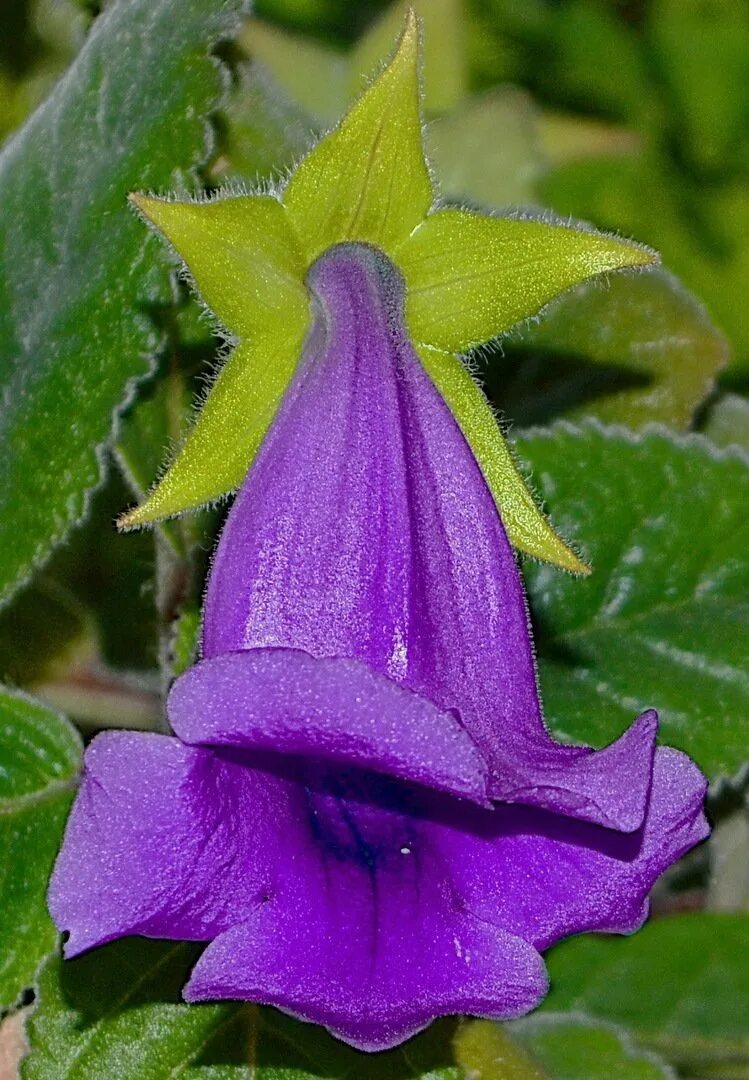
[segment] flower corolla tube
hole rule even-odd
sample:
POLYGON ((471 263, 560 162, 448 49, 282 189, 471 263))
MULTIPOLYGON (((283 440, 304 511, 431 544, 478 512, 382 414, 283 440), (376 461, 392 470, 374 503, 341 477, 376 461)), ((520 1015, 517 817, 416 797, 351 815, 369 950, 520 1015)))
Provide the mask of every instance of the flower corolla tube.
POLYGON ((174 734, 107 732, 94 738, 50 887, 50 907, 69 956, 126 934, 208 942, 183 992, 187 1000, 243 999, 279 1007, 367 1051, 392 1047, 441 1015, 459 1013, 506 1019, 533 1009, 547 990, 541 951, 565 935, 589 931, 632 932, 646 917, 648 891, 661 871, 706 835, 703 777, 683 753, 655 746, 657 715, 646 711, 619 740, 601 751, 557 744, 542 723, 524 593, 515 559, 494 500, 464 435, 422 365, 405 329, 403 280, 391 261, 372 245, 356 242, 333 245, 317 258, 306 276, 313 314, 299 365, 225 524, 214 559, 204 605, 201 660, 174 682, 166 705, 174 734))

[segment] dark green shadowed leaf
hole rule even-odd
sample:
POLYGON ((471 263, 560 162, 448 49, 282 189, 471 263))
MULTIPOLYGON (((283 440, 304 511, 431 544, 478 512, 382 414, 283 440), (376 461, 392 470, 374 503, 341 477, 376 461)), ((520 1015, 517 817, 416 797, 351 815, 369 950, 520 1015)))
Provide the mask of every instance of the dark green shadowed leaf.
POLYGON ((31 1052, 22 1066, 22 1080, 151 1080, 180 1077, 195 1080, 460 1080, 459 1070, 451 1065, 453 1022, 438 1023, 396 1051, 374 1055, 355 1052, 318 1027, 293 1020, 276 1011, 247 1004, 187 1005, 180 1002, 180 991, 201 948, 197 945, 129 938, 66 962, 54 956, 43 970, 39 984, 39 1000, 26 1029, 31 1052))
POLYGON ((113 412, 126 400, 131 380, 147 373, 160 339, 149 317, 149 305, 171 298, 159 248, 125 205, 127 193, 136 188, 167 188, 186 183, 189 170, 204 158, 207 143, 206 114, 217 104, 222 86, 220 71, 206 53, 211 43, 232 32, 245 0, 182 0, 177 18, 172 0, 120 0, 107 6, 78 57, 55 91, 0 155, 0 386, 5 404, 0 419, 0 454, 5 462, 0 489, 0 599, 6 598, 87 510, 87 494, 100 480, 98 449, 110 436, 113 412))
POLYGON ((707 194, 693 181, 680 174, 666 156, 651 149, 628 159, 607 157, 569 162, 549 172, 540 184, 539 197, 561 215, 569 214, 595 223, 599 228, 616 228, 658 248, 665 262, 704 303, 716 323, 724 331, 734 345, 733 367, 744 374, 749 360, 749 306, 741 302, 749 281, 749 200, 745 183, 715 185, 707 194))
POLYGON ((749 102, 745 93, 736 93, 736 87, 749 85, 749 6, 731 0, 655 0, 650 7, 647 28, 658 74, 673 112, 671 121, 681 149, 697 168, 714 171, 740 163, 747 166, 746 142, 749 131, 749 102))
POLYGON ((29 987, 42 960, 54 948, 57 934, 47 912, 45 899, 48 878, 59 844, 80 760, 81 746, 75 730, 61 717, 25 695, 0 687, 0 913, 0 1011, 14 1004, 25 989, 29 987))
POLYGON ((630 938, 587 936, 567 941, 550 952, 548 960, 552 989, 542 1009, 555 1012, 561 1009, 583 1010, 597 1017, 624 1025, 639 1044, 648 1046, 685 1070, 685 1076, 745 1077, 749 1071, 749 916, 695 913, 655 919, 630 938))
POLYGON ((653 1054, 637 1048, 628 1033, 613 1026, 581 1015, 560 1013, 534 1016, 506 1025, 506 1030, 545 1067, 548 1076, 554 1080, 654 1080, 675 1080, 674 1074, 663 1061, 658 1060, 653 1054))
POLYGON ((613 275, 603 288, 599 281, 585 284, 555 300, 538 323, 525 328, 505 343, 505 358, 487 364, 487 382, 508 414, 520 425, 544 423, 563 414, 570 417, 595 416, 606 422, 622 422, 635 429, 654 421, 688 429, 697 410, 712 389, 716 374, 728 363, 729 346, 700 303, 668 272, 656 267, 644 275, 613 275))
POLYGON ((586 581, 569 579, 541 566, 526 566, 546 716, 553 730, 563 738, 603 745, 619 735, 639 711, 652 706, 660 712, 662 741, 688 751, 711 779, 736 772, 745 762, 749 723, 749 681, 742 628, 749 616, 748 518, 749 460, 737 450, 720 452, 700 436, 679 437, 656 427, 639 436, 591 422, 579 428, 564 424, 527 434, 515 444, 562 531, 580 545, 594 570, 586 581))

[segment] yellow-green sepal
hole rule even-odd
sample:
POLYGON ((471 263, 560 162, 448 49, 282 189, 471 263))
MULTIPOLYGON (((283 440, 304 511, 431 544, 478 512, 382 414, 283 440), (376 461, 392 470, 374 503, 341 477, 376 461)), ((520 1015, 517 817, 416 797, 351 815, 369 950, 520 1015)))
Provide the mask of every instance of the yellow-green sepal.
POLYGON ((132 528, 153 523, 216 500, 240 486, 277 410, 300 357, 307 323, 290 322, 286 333, 260 333, 237 346, 221 370, 176 458, 144 502, 121 518, 118 523, 121 528, 132 528))
POLYGON ((653 265, 658 258, 650 249, 606 234, 532 219, 487 216, 458 209, 444 209, 431 214, 398 248, 395 258, 407 284, 406 320, 414 341, 457 354, 501 335, 520 321, 534 315, 561 292, 599 274, 620 269, 653 265))
POLYGON ((267 333, 274 324, 282 328, 287 322, 305 319, 308 301, 304 280, 306 265, 300 244, 283 205, 273 197, 261 195, 223 197, 208 201, 173 201, 135 194, 129 197, 145 219, 161 233, 184 262, 199 294, 227 331, 239 338, 248 338, 259 332, 267 333))
POLYGON ((309 317, 308 297, 304 283, 305 266, 300 245, 281 203, 269 196, 231 196, 207 202, 176 202, 136 195, 131 198, 143 216, 158 229, 184 261, 199 294, 224 327, 239 342, 224 365, 177 456, 144 502, 121 519, 119 525, 126 528, 152 523, 215 500, 240 485, 284 394, 299 359, 309 317))
POLYGON ((474 454, 496 504, 511 544, 520 551, 578 574, 588 574, 590 570, 555 531, 535 501, 519 469, 486 398, 466 367, 456 356, 437 349, 420 346, 416 350, 425 368, 454 416, 474 454))
POLYGON ((468 91, 468 67, 466 23, 463 0, 395 0, 357 41, 348 58, 350 96, 355 96, 361 86, 361 73, 372 69, 386 53, 412 7, 424 28, 424 104, 429 115, 446 112, 456 106, 468 91))
POLYGON ((370 242, 389 254, 427 215, 433 200, 432 184, 423 153, 420 110, 418 26, 411 10, 394 56, 334 131, 322 139, 295 170, 283 194, 284 203, 310 261, 336 243, 348 241, 370 242))

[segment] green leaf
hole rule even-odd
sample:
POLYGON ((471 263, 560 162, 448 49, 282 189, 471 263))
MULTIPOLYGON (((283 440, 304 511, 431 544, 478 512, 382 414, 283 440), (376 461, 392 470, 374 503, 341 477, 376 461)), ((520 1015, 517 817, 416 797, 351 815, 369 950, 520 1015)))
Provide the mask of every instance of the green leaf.
MULTIPOLYGON (((292 101, 302 104, 315 120, 327 126, 336 123, 348 103, 349 66, 347 57, 307 37, 289 33, 260 19, 252 18, 247 21, 239 40, 242 47, 253 59, 262 63, 278 85, 292 101)), ((362 71, 375 66, 390 47, 394 36, 398 33, 403 20, 399 20, 392 33, 381 43, 382 47, 362 71)))
POLYGON ((489 207, 523 206, 536 203, 535 184, 542 174, 545 164, 537 128, 537 112, 529 95, 518 88, 503 86, 466 100, 447 115, 430 124, 426 132, 428 152, 442 193, 451 198, 467 198, 489 207))
POLYGON ((180 1002, 180 991, 201 948, 191 944, 128 938, 69 961, 51 958, 39 980, 39 1002, 27 1025, 30 1053, 22 1065, 22 1080, 100 1080, 108 1076, 122 1080, 162 1080, 166 1077, 183 1077, 187 1080, 459 1080, 459 1071, 451 1065, 451 1022, 435 1024, 425 1034, 409 1042, 406 1048, 375 1055, 355 1052, 316 1026, 295 1021, 276 1011, 246 1004, 188 1005, 180 1002))
POLYGON ((394 57, 334 131, 323 139, 301 163, 285 189, 283 199, 310 260, 331 245, 346 240, 375 243, 388 253, 422 221, 433 201, 432 187, 422 148, 418 77, 418 33, 414 14, 410 14, 394 57))
POLYGON ((547 721, 560 737, 602 745, 617 737, 638 713, 651 706, 660 712, 662 741, 686 750, 712 779, 736 772, 745 761, 749 727, 749 686, 741 628, 748 617, 749 565, 746 560, 749 526, 745 509, 749 491, 749 460, 738 451, 720 452, 700 436, 679 437, 661 429, 649 429, 640 436, 591 422, 578 428, 565 424, 530 433, 516 443, 521 460, 526 461, 561 530, 581 544, 594 570, 585 581, 569 579, 537 565, 526 568, 547 721))
POLYGON ((691 1075, 744 1076, 749 1066, 749 1029, 746 1023, 749 1010, 749 915, 692 913, 655 919, 630 938, 586 936, 569 940, 552 950, 548 958, 552 989, 542 1008, 553 1011, 573 1009, 625 1026, 639 1043, 651 1047, 691 1075), (727 1071, 717 1072, 721 1064, 727 1071))
POLYGON ((59 845, 81 755, 81 742, 74 729, 64 719, 20 692, 0 687, 0 880, 0 1011, 15 1004, 22 992, 32 984, 37 970, 44 957, 54 949, 57 935, 46 908, 47 882, 59 845))
POLYGON ((713 170, 732 166, 746 149, 746 140, 749 129, 749 108, 745 94, 735 94, 735 87, 749 85, 749 9, 730 0, 655 0, 649 13, 648 30, 653 56, 674 108, 674 128, 682 152, 686 151, 698 167, 713 170), (693 47, 699 41, 699 50, 693 47))
POLYGON ((529 1051, 544 1066, 552 1080, 664 1080, 673 1080, 673 1072, 652 1054, 635 1047, 628 1032, 578 1014, 551 1014, 537 1015, 506 1025, 510 1035, 529 1051))
POLYGON ((0 488, 0 598, 7 598, 86 512, 87 494, 100 479, 100 448, 109 437, 114 413, 130 393, 131 381, 147 372, 160 339, 145 309, 154 301, 169 299, 169 285, 156 261, 157 247, 126 207, 126 192, 138 187, 170 187, 187 180, 187 171, 203 158, 206 148, 205 115, 216 105, 221 89, 220 72, 206 53, 207 45, 232 32, 244 0, 184 0, 176 20, 171 0, 132 0, 108 5, 75 62, 50 97, 0 155, 0 200, 3 210, 0 234, 0 386, 5 404, 0 421, 0 453, 5 463, 0 488))
POLYGON ((408 326, 415 341, 450 352, 464 352, 501 334, 538 311, 562 291, 596 275, 617 269, 653 264, 658 257, 646 249, 611 236, 530 219, 491 217, 453 209, 437 211, 426 219, 399 247, 395 258, 407 282, 406 312, 408 326))
POLYGON ((628 158, 604 158, 566 163, 549 173, 541 182, 539 196, 558 213, 592 221, 601 228, 614 229, 633 235, 659 249, 667 266, 705 303, 715 321, 729 337, 735 349, 734 363, 746 369, 749 359, 749 306, 736 301, 749 287, 749 200, 746 182, 711 187, 707 198, 702 187, 676 171, 672 161, 652 151, 628 158))
POLYGON ((562 5, 542 5, 545 10, 543 41, 532 41, 532 75, 546 98, 551 97, 565 104, 619 118, 646 118, 653 110, 655 96, 649 80, 647 64, 636 32, 612 5, 594 0, 570 0, 562 5), (543 63, 537 59, 542 48, 543 63))
POLYGON ((459 359, 447 353, 422 347, 418 353, 427 371, 454 415, 475 455, 498 508, 511 543, 520 550, 576 573, 585 574, 589 569, 555 532, 537 505, 517 465, 486 398, 466 367, 459 359))
POLYGON ((488 382, 509 414, 521 425, 543 423, 562 414, 572 418, 595 416, 606 422, 622 422, 635 429, 657 420, 685 430, 714 386, 715 376, 728 362, 729 346, 700 303, 668 272, 656 267, 646 274, 613 276, 605 290, 596 281, 581 286, 550 305, 540 322, 522 329, 508 345, 505 361, 489 366, 488 382))
POLYGON ((53 957, 42 972, 38 984, 38 1004, 26 1025, 31 1052, 22 1064, 21 1075, 27 1080, 53 1080, 116 1077, 120 1080, 161 1080, 168 1075, 229 1078, 247 1076, 241 1065, 249 1060, 252 1016, 236 1005, 178 1006, 179 994, 199 950, 184 943, 166 943, 133 938, 99 949, 71 962, 53 957), (214 1073, 207 1067, 221 1063, 221 1071, 214 1073), (207 1068, 195 1067, 202 1055, 207 1068))
POLYGON ((256 184, 263 178, 281 176, 309 151, 319 135, 316 120, 304 111, 302 107, 286 97, 260 65, 241 61, 236 68, 236 83, 223 113, 218 154, 212 165, 211 176, 217 184, 230 177, 256 184))
POLYGON ((718 398, 708 411, 703 431, 706 436, 719 446, 739 446, 749 451, 749 399, 737 394, 727 393, 718 398))

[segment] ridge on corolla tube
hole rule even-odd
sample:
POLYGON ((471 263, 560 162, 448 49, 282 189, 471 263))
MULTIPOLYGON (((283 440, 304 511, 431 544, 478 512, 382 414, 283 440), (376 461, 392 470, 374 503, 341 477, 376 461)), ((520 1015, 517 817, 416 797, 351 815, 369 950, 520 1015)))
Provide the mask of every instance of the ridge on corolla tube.
MULTIPOLYGON (((243 745, 271 746, 280 733, 263 730, 262 694, 267 693, 258 655, 220 660, 226 653, 263 648, 302 650, 314 657, 350 660, 427 700, 436 710, 455 713, 487 764, 489 797, 537 805, 617 829, 632 830, 642 824, 649 787, 656 725, 655 714, 646 712, 618 742, 600 752, 558 744, 549 737, 541 717, 525 599, 513 553, 490 492, 463 434, 422 366, 404 327, 402 277, 387 257, 374 246, 348 242, 329 249, 313 265, 306 280, 313 297, 314 316, 297 373, 226 523, 207 589, 203 627, 203 662, 180 679, 171 694, 170 713, 176 733, 190 742, 237 741, 243 745), (256 701, 254 725, 245 707, 241 730, 231 734, 233 700, 256 701), (189 706, 190 700, 204 703, 199 720, 189 706), (185 710, 193 718, 183 727, 185 710)), ((310 738, 303 708, 296 721, 310 738)))
POLYGON ((387 259, 374 248, 350 243, 325 252, 308 274, 315 312, 298 372, 222 531, 204 606, 203 659, 174 683, 167 705, 175 736, 110 731, 97 736, 86 750, 83 776, 50 885, 49 906, 69 957, 126 933, 207 942, 183 992, 188 1001, 240 999, 278 1007, 368 1051, 393 1047, 439 1016, 463 1012, 503 1020, 533 1009, 547 990, 540 951, 565 935, 587 931, 632 932, 647 915, 647 894, 661 871, 705 836, 704 779, 684 754, 653 746, 656 714, 646 712, 613 747, 598 752, 555 744, 541 721, 524 597, 517 568, 494 501, 459 428, 403 333, 401 280, 387 259))

